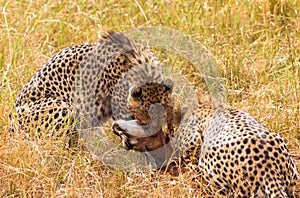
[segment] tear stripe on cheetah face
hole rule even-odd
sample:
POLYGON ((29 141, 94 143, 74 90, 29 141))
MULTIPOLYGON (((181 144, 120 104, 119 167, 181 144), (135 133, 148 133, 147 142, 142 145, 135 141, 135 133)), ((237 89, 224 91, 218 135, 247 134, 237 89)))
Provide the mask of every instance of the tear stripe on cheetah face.
MULTIPOLYGON (((16 112, 12 117, 12 131, 32 131, 52 131, 48 126, 61 126, 68 125, 70 120, 80 120, 75 129, 82 129, 100 125, 112 116, 113 111, 111 102, 113 93, 115 98, 119 98, 112 103, 117 106, 119 110, 113 114, 117 118, 128 119, 130 116, 126 107, 128 91, 126 88, 132 86, 132 83, 125 86, 116 86, 117 83, 124 77, 125 73, 132 68, 139 67, 137 71, 141 71, 149 78, 153 75, 155 79, 152 81, 161 81, 163 77, 161 68, 155 56, 147 49, 135 43, 120 33, 109 32, 104 34, 100 40, 94 43, 69 47, 61 51, 42 66, 25 86, 15 101, 16 112), (116 87, 120 90, 114 90, 116 87)), ((141 82, 138 80, 141 75, 135 76, 136 82, 141 82)))
MULTIPOLYGON (((298 171, 290 155, 283 139, 277 134, 271 132, 248 114, 239 110, 227 108, 219 108, 213 107, 209 104, 200 104, 198 108, 193 112, 191 116, 183 120, 174 138, 170 140, 174 153, 176 150, 175 158, 170 158, 170 163, 174 163, 182 167, 190 167, 205 179, 210 186, 221 194, 231 197, 294 197, 296 182, 298 178, 298 171)), ((167 170, 174 170, 173 166, 167 170)))

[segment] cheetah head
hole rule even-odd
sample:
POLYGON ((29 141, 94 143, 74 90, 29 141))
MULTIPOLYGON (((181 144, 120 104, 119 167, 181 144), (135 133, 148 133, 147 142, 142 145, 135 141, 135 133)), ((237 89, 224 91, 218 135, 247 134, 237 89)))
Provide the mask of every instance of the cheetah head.
POLYGON ((155 150, 165 145, 170 139, 170 137, 173 133, 173 111, 174 101, 172 96, 173 80, 167 79, 161 83, 147 83, 141 86, 134 86, 130 88, 127 103, 127 105, 131 114, 134 118, 134 120, 124 121, 126 120, 118 120, 113 123, 112 128, 115 134, 121 138, 123 148, 130 150, 134 150, 142 152, 155 150), (165 134, 162 129, 165 122, 167 125, 167 131, 165 134))

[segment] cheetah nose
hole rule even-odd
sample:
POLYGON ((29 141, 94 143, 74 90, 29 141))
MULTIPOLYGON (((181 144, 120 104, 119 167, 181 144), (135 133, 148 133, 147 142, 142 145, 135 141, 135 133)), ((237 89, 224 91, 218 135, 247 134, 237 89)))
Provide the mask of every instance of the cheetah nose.
POLYGON ((127 134, 136 137, 148 137, 147 133, 145 131, 142 126, 139 125, 136 120, 128 120, 130 121, 123 120, 119 120, 114 122, 123 130, 124 134, 127 134))

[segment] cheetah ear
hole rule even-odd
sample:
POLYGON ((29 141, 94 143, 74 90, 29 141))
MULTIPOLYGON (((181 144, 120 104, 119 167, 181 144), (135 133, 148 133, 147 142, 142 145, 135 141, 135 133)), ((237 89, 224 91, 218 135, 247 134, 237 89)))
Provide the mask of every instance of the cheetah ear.
POLYGON ((142 94, 142 88, 138 87, 139 86, 134 86, 131 91, 131 96, 134 98, 139 98, 142 94))
POLYGON ((168 90, 172 90, 174 86, 174 84, 173 80, 169 79, 171 78, 166 78, 163 83, 163 84, 167 89, 168 90))

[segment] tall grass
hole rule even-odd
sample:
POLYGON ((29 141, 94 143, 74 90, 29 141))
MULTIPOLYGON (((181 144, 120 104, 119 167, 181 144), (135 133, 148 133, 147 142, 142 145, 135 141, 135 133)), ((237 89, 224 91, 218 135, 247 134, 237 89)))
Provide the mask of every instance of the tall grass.
MULTIPOLYGON (((108 167, 95 159, 91 153, 81 150, 67 151, 58 147, 51 141, 38 142, 24 141, 21 134, 16 133, 13 139, 8 139, 8 117, 11 112, 14 99, 37 69, 56 53, 65 47, 77 44, 96 41, 105 29, 121 31, 142 26, 162 26, 180 30, 202 43, 213 55, 225 79, 228 92, 228 105, 247 111, 273 131, 280 133, 286 140, 290 149, 299 160, 300 151, 300 1, 294 0, 230 1, 214 1, 210 0, 194 1, 189 0, 165 1, 59 1, 6 1, 0 0, 1 13, 0 26, 0 130, 0 196, 9 197, 19 196, 24 197, 177 197, 201 197, 213 194, 199 182, 189 179, 193 175, 183 174, 175 178, 166 174, 155 172, 144 173, 140 172, 126 172, 108 167)), ((175 68, 181 68, 180 62, 175 55, 170 54, 168 57, 175 68)))

